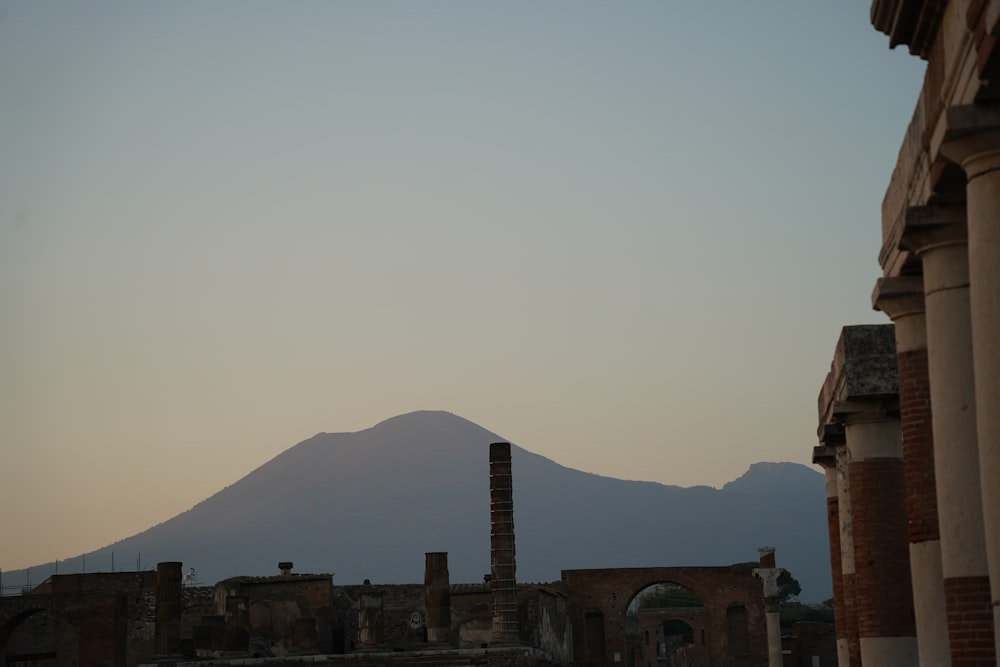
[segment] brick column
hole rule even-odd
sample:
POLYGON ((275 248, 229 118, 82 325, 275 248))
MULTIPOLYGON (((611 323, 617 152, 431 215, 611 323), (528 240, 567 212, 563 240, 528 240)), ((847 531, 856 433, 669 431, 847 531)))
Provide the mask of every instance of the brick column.
MULTIPOLYGON (((835 446, 843 446, 843 429, 838 425, 826 425, 821 436, 822 445, 814 448, 813 463, 822 466, 824 470, 831 569, 838 667, 851 667, 848 625, 843 580, 841 545, 841 531, 835 446)), ((856 613, 855 613, 853 636, 857 645, 856 613)), ((855 608, 852 600, 849 607, 855 608)), ((860 661, 859 651, 856 659, 860 661)))
POLYGON ((182 562, 160 562, 157 566, 157 576, 154 633, 155 637, 156 653, 162 656, 180 654, 180 625, 182 613, 182 562))
POLYGON ((898 422, 898 393, 894 329, 891 324, 843 327, 830 370, 819 396, 820 436, 830 424, 843 424, 846 446, 835 447, 837 473, 845 619, 850 633, 853 612, 857 614, 858 651, 847 635, 851 666, 859 663, 874 666, 914 665, 917 657, 903 485, 902 448, 898 422))
POLYGON ((972 350, 965 208, 956 204, 909 208, 901 243, 920 258, 923 267, 930 394, 933 417, 932 424, 943 578, 952 661, 955 665, 995 665, 995 656, 992 614, 990 608, 990 585, 986 551, 976 425, 976 402, 972 350))
POLYGON ((1000 396, 1000 109, 967 106, 949 108, 947 118, 948 129, 941 152, 960 164, 966 175, 966 180, 970 312, 977 413, 977 428, 980 474, 988 571, 992 586, 991 599, 994 640, 994 656, 1000 654, 1000 482, 1000 396))
POLYGON ((908 538, 904 493, 901 438, 898 420, 898 398, 837 401, 833 414, 844 423, 852 510, 856 596, 861 664, 884 667, 916 665, 918 661, 909 559, 908 538))
POLYGON ((492 614, 493 618, 492 635, 494 642, 505 643, 517 643, 518 637, 515 542, 513 512, 511 451, 509 443, 499 442, 490 444, 489 455, 491 511, 491 570, 492 614))
POLYGON ((951 664, 941 560, 941 550, 938 520, 929 378, 928 374, 926 328, 923 283, 921 276, 880 278, 873 294, 873 305, 891 318, 895 326, 906 507, 909 530, 909 549, 917 640, 920 664, 946 667, 951 664))

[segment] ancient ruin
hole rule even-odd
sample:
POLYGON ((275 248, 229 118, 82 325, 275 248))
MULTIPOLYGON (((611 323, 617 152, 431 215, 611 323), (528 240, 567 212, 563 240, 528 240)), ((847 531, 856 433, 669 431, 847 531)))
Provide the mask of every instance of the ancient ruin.
POLYGON ((990 0, 875 0, 870 11, 874 27, 927 63, 926 76, 883 201, 880 261, 883 271, 872 296, 873 306, 891 318, 893 325, 844 328, 820 396, 819 445, 814 458, 826 471, 839 665, 995 665, 1000 628, 1000 325, 1000 101, 998 96, 1000 3, 990 0))
MULTIPOLYGON (((383 665, 469 665, 530 666, 574 665, 649 667, 664 665, 767 665, 768 647, 765 596, 774 596, 773 586, 764 590, 754 576, 777 577, 773 549, 762 549, 758 570, 749 564, 721 567, 661 567, 562 571, 561 581, 534 585, 515 581, 514 501, 509 443, 494 443, 489 448, 491 505, 491 571, 480 583, 454 584, 449 581, 447 552, 426 553, 424 584, 336 584, 332 574, 295 573, 292 561, 279 562, 277 575, 233 577, 207 587, 182 579, 182 562, 159 562, 156 571, 55 575, 24 595, 0 598, 0 661, 9 667, 132 667, 142 664, 200 667, 285 666, 320 661, 373 667, 383 665), (634 609, 637 596, 653 584, 675 584, 692 594, 688 606, 634 609), (678 623, 687 629, 681 646, 668 648, 661 639, 669 623, 678 623)), ((808 661, 811 647, 823 644, 821 638, 789 639, 787 652, 808 661)), ((772 653, 782 654, 782 638, 772 634, 772 653)))

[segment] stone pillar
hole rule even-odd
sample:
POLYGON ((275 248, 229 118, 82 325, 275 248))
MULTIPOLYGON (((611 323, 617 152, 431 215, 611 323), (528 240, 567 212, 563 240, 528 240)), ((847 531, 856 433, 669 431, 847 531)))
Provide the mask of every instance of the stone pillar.
POLYGON ((494 641, 503 643, 518 642, 515 550, 510 443, 499 442, 490 444, 489 462, 490 466, 491 525, 491 570, 492 614, 493 618, 492 635, 494 641))
POLYGON ((895 327, 904 477, 909 538, 909 550, 917 640, 920 664, 948 667, 951 663, 941 560, 941 550, 938 520, 929 378, 923 281, 920 276, 880 278, 873 294, 873 305, 891 318, 895 327))
POLYGON ((226 597, 225 608, 224 649, 228 651, 245 651, 249 649, 249 598, 245 596, 230 595, 226 597))
MULTIPOLYGON (((933 416, 932 424, 943 578, 952 662, 964 665, 994 665, 995 659, 992 614, 990 608, 990 583, 986 550, 976 425, 977 413, 971 330, 965 211, 960 205, 938 205, 910 208, 907 213, 901 244, 920 257, 923 266, 930 393, 933 416), (984 642, 991 647, 988 655, 980 653, 984 642), (974 662, 967 662, 970 654, 977 656, 974 662)), ((996 412, 997 404, 988 409, 996 412)))
POLYGON ((916 665, 918 658, 916 642, 904 493, 901 438, 897 419, 898 403, 894 397, 885 399, 844 401, 837 404, 834 414, 844 422, 852 512, 856 598, 861 664, 887 667, 916 665))
POLYGON ((1000 483, 1000 386, 1000 109, 966 106, 947 109, 948 130, 941 152, 960 164, 966 175, 969 289, 971 329, 975 383, 978 449, 988 573, 992 586, 990 601, 993 616, 994 658, 1000 654, 1000 483))
POLYGON ((360 594, 358 600, 358 645, 362 648, 374 648, 384 643, 384 628, 383 595, 382 591, 376 591, 365 588, 360 594))
POLYGON ((833 363, 820 394, 820 435, 828 424, 843 424, 846 446, 835 448, 837 469, 844 607, 849 633, 856 614, 858 641, 857 650, 848 634, 849 665, 915 665, 917 654, 910 575, 906 515, 903 491, 902 448, 899 430, 895 343, 892 325, 845 326, 838 342, 833 363))
MULTIPOLYGON (((838 661, 838 667, 850 667, 850 654, 843 582, 841 543, 841 530, 839 508, 839 498, 835 447, 844 445, 842 426, 830 424, 824 428, 820 441, 824 444, 814 448, 813 463, 821 466, 824 470, 827 507, 827 517, 834 607, 835 631, 838 661)), ((855 644, 857 635, 855 622, 854 630, 855 644)))
POLYGON ((447 552, 427 552, 425 556, 425 580, 424 584, 426 616, 427 642, 450 643, 451 615, 450 584, 447 557, 447 552))
MULTIPOLYGON (((849 460, 845 440, 841 440, 838 446, 834 448, 834 463, 837 487, 838 503, 840 558, 844 617, 846 629, 847 667, 861 667, 861 657, 858 624, 858 605, 855 567, 851 493, 848 465, 849 460)), ((843 436, 843 425, 838 425, 841 429, 843 436)))
POLYGON ((762 547, 758 549, 760 567, 753 570, 754 576, 762 580, 766 623, 768 651, 768 667, 783 667, 783 662, 780 619, 780 591, 778 580, 784 570, 776 567, 774 547, 762 547))
POLYGON ((163 656, 179 654, 180 648, 180 626, 182 607, 182 562, 162 562, 157 564, 156 602, 155 607, 155 639, 156 653, 163 656))

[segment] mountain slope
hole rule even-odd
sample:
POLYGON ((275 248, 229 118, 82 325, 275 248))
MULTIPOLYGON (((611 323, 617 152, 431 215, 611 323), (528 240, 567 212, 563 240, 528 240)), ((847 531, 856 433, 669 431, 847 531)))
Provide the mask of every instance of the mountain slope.
MULTIPOLYGON (((478 582, 489 569, 489 504, 488 443, 504 439, 467 420, 445 412, 418 412, 395 417, 358 433, 319 434, 296 445, 183 514, 87 556, 91 571, 114 551, 119 562, 133 563, 141 552, 143 564, 176 559, 196 568, 201 581, 210 583, 235 574, 270 574, 279 560, 293 560, 297 571, 334 572, 339 583, 357 583, 367 578, 382 583, 421 582, 425 551, 447 551, 452 582, 478 582)), ((780 565, 792 571, 803 585, 803 599, 818 600, 831 596, 822 474, 796 464, 755 464, 744 476, 719 490, 706 487, 683 488, 647 482, 626 481, 575 471, 513 445, 512 454, 518 577, 522 581, 558 580, 561 569, 663 565, 725 565, 755 559, 757 545, 775 545, 780 565)), ((61 572, 80 572, 80 558, 60 562, 61 572)), ((34 582, 47 575, 44 565, 31 569, 34 582)))

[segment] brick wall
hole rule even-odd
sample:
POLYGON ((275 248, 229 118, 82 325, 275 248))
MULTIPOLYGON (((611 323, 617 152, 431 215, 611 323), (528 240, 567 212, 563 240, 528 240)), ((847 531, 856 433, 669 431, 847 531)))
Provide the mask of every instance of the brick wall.
POLYGON ((853 511, 853 528, 856 598, 859 602, 857 612, 859 637, 915 637, 915 626, 909 558, 906 512, 903 503, 903 463, 900 459, 868 460, 849 463, 853 511))
POLYGON ((909 540, 914 543, 940 539, 938 520, 930 396, 926 349, 903 352, 898 355, 900 415, 902 435, 906 507, 909 530, 909 540))
POLYGON ((997 664, 993 632, 993 616, 990 601, 989 577, 962 577, 960 578, 945 578, 944 583, 952 659, 952 667, 993 667, 997 664))

